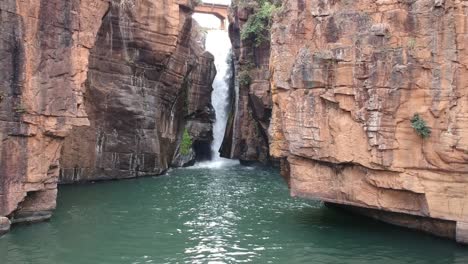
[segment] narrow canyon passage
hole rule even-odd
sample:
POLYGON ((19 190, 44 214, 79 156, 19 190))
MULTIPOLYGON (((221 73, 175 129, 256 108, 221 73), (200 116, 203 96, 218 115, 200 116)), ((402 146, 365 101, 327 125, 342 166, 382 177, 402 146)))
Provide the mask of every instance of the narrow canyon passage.
POLYGON ((286 184, 275 168, 241 166, 235 161, 219 158, 218 151, 223 138, 229 107, 229 87, 226 78, 228 71, 229 40, 226 32, 214 30, 207 34, 207 48, 215 57, 217 72, 212 99, 217 118, 214 125, 213 160, 196 164, 192 167, 172 170, 163 176, 121 181, 60 187, 58 199, 58 207, 51 221, 28 226, 15 226, 11 232, 0 238, 0 249, 1 263, 33 263, 37 264, 62 263, 229 263, 346 263, 355 264, 424 263, 457 264, 468 263, 468 251, 454 242, 388 225, 326 207, 320 202, 291 198, 286 184))
POLYGON ((340 0, 35 0, 1 0, 0 11, 0 264, 191 263, 468 264, 468 136, 468 0, 340 0))

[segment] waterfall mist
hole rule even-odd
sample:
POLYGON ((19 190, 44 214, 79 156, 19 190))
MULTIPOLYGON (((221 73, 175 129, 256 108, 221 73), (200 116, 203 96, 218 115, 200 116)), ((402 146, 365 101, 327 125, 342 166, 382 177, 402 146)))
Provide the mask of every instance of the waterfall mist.
POLYGON ((230 55, 231 47, 231 43, 227 32, 223 30, 210 30, 207 35, 206 42, 206 50, 214 55, 217 74, 213 83, 212 102, 216 115, 213 131, 213 135, 214 139, 211 147, 212 155, 212 161, 208 163, 198 164, 200 166, 218 167, 228 164, 238 163, 239 162, 221 158, 220 155, 219 150, 223 141, 227 121, 229 114, 230 93, 228 77, 230 64, 229 66, 228 58, 230 55))

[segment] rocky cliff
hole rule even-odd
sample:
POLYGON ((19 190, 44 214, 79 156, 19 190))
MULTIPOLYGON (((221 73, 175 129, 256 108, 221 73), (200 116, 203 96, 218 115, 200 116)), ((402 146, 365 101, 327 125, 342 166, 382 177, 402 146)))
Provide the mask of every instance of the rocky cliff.
POLYGON ((0 173, 0 233, 8 229, 11 222, 38 221, 49 218, 55 206, 59 173, 63 182, 130 177, 161 173, 180 155, 179 146, 185 127, 195 148, 181 158, 180 166, 194 158, 194 151, 203 154, 212 138, 211 132, 213 113, 210 101, 211 83, 215 73, 212 56, 203 51, 203 36, 190 17, 194 3, 190 0, 153 1, 147 0, 71 0, 23 1, 8 0, 0 2, 0 84, 0 134, 1 140, 0 173))
MULTIPOLYGON (((90 68, 86 82, 87 90, 84 102, 91 125, 86 127, 74 127, 70 136, 66 138, 62 152, 60 181, 66 183, 70 182, 134 177, 159 174, 168 169, 177 153, 177 147, 186 125, 195 143, 202 152, 204 148, 209 148, 212 136, 213 111, 211 105, 211 86, 215 73, 212 55, 204 52, 204 36, 191 17, 192 7, 190 2, 183 4, 173 1, 169 4, 158 1, 128 1, 124 2, 115 0, 104 18, 97 39, 95 47, 91 50, 90 68)), ((178 158, 177 166, 192 161, 194 156, 191 151, 188 158, 178 158)))
POLYGON ((232 67, 235 78, 231 85, 234 94, 232 107, 226 130, 226 135, 221 148, 221 155, 227 158, 238 159, 242 162, 257 162, 266 163, 270 162, 268 143, 268 130, 271 114, 272 103, 271 98, 269 62, 270 54, 270 44, 268 40, 261 43, 256 43, 254 38, 241 38, 241 32, 249 18, 255 13, 258 6, 255 1, 248 2, 244 1, 234 1, 229 18, 230 23, 229 32, 233 48, 233 60, 232 67))
POLYGON ((59 171, 59 154, 63 141, 73 126, 88 124, 83 103, 84 83, 87 75, 89 51, 94 45, 96 33, 99 29, 101 18, 108 9, 109 3, 103 0, 43 1, 28 1, 2 0, 0 4, 0 89, 0 135, 1 139, 0 174, 0 216, 9 216, 14 222, 39 220, 50 217, 52 211, 55 207, 56 188, 59 171))
POLYGON ((468 203, 468 2, 460 0, 445 1, 437 0, 379 0, 332 1, 320 0, 289 0, 285 2, 272 30, 270 67, 272 72, 273 112, 269 132, 271 137, 270 154, 286 161, 282 169, 289 174, 292 195, 320 199, 327 202, 350 206, 358 211, 389 222, 423 230, 467 242, 468 211, 464 209, 468 203), (430 135, 417 133, 423 128, 431 131, 430 135))

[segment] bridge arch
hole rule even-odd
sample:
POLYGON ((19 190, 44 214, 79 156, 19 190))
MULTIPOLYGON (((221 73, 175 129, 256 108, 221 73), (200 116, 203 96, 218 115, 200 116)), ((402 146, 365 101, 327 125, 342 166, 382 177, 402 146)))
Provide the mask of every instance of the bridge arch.
POLYGON ((218 18, 221 22, 221 29, 225 30, 226 28, 226 23, 228 16, 228 10, 229 6, 227 5, 218 4, 210 3, 202 3, 198 5, 197 5, 194 10, 195 13, 205 14, 209 14, 213 15, 218 18))

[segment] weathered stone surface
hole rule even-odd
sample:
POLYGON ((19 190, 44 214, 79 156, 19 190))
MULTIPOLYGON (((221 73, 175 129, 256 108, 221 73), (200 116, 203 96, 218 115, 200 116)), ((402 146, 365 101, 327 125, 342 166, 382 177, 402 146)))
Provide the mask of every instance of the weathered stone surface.
POLYGON ((345 205, 341 205, 330 203, 325 203, 329 207, 336 207, 343 210, 373 218, 380 221, 407 228, 421 231, 446 238, 451 238, 455 237, 456 231, 456 222, 425 217, 407 214, 398 213, 381 210, 345 205))
POLYGON ((8 216, 12 223, 40 221, 50 217, 55 207, 60 168, 63 182, 130 177, 161 173, 171 164, 187 121, 190 121, 190 133, 197 147, 208 145, 213 137, 210 133, 214 116, 210 101, 212 81, 215 73, 212 56, 204 51, 204 36, 191 19, 193 4, 192 0, 155 1, 143 0, 109 1, 105 0, 37 1, 21 1, 8 0, 0 2, 0 136, 2 142, 0 160, 0 216, 8 216), (61 150, 65 140, 65 148, 61 150))
POLYGON ((194 150, 192 149, 190 149, 189 153, 186 155, 181 154, 183 153, 177 152, 176 155, 172 161, 171 166, 174 167, 185 167, 192 166, 195 164, 196 160, 196 154, 194 150))
POLYGON ((273 112, 270 128, 270 154, 278 158, 287 159, 290 170, 291 191, 293 195, 320 199, 334 203, 381 210, 459 223, 468 221, 468 193, 468 53, 467 2, 459 0, 447 1, 422 0, 410 1, 387 0, 383 1, 359 0, 354 1, 290 0, 284 2, 283 10, 274 24, 272 33, 270 66, 272 73, 273 112), (419 113, 433 131, 429 138, 423 140, 411 126, 410 118, 419 113))
POLYGON ((66 138, 62 151, 60 180, 64 183, 81 181, 115 179, 162 174, 171 164, 187 121, 189 121, 189 133, 197 144, 210 144, 212 137, 213 109, 211 105, 211 86, 215 73, 212 54, 204 52, 204 37, 191 17, 192 2, 182 3, 178 1, 123 1, 115 0, 105 18, 99 31, 96 46, 91 50, 90 67, 87 80, 87 93, 84 101, 91 125, 87 127, 74 127, 71 136, 66 138))
POLYGON ((465 244, 468 244, 468 223, 466 222, 457 222, 456 227, 456 238, 457 242, 465 244))
POLYGON ((10 229, 10 224, 11 226, 10 220, 6 217, 0 217, 0 235, 7 233, 10 229))
POLYGON ((102 17, 108 9, 108 0, 76 0, 66 1, 56 0, 30 1, 2 0, 0 4, 0 138, 0 216, 8 216, 17 221, 28 219, 34 215, 47 218, 55 207, 56 188, 59 173, 58 164, 60 149, 72 126, 89 124, 82 104, 84 88, 83 84, 86 78, 88 66, 89 49, 93 47, 96 34, 100 26, 102 17))
POLYGON ((231 114, 228 121, 226 135, 221 148, 221 155, 227 158, 238 159, 242 162, 257 162, 268 163, 270 160, 268 144, 268 134, 267 132, 270 120, 272 105, 269 80, 270 76, 269 66, 270 48, 270 43, 266 41, 260 45, 256 45, 252 39, 241 40, 240 33, 249 17, 255 11, 248 6, 236 5, 231 9, 229 33, 233 47, 233 68, 236 81, 232 85, 232 89, 235 94, 232 105, 231 114))

